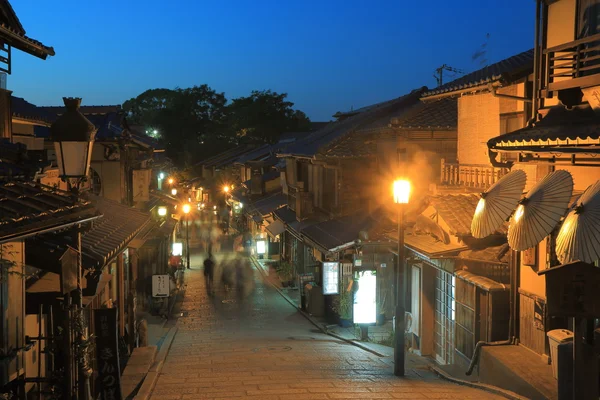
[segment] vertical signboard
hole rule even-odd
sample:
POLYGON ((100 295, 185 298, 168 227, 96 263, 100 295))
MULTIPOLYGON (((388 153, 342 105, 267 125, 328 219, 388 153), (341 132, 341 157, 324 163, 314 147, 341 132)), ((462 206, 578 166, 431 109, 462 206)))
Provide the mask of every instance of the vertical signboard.
POLYGON ((114 399, 117 400, 122 400, 120 381, 120 373, 118 347, 117 318, 117 308, 94 309, 94 319, 96 334, 96 355, 98 371, 98 389, 99 399, 104 400, 114 399))
POLYGON ((152 297, 169 297, 170 290, 169 279, 169 275, 152 275, 152 297))
POLYGON ((323 262, 323 295, 332 295, 339 294, 339 262, 323 262))
POLYGON ((151 173, 151 169, 141 169, 139 170, 133 170, 133 200, 137 202, 140 201, 149 201, 149 196, 151 173))
POLYGON ((354 297, 353 316, 354 314, 354 324, 375 324, 377 320, 376 289, 376 273, 372 270, 368 270, 364 271, 355 271, 355 283, 357 286, 356 293, 354 297))

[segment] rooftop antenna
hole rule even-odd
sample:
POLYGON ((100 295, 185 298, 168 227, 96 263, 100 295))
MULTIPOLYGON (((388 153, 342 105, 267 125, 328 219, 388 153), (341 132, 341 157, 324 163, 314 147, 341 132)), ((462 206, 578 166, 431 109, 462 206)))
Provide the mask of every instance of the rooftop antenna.
POLYGON ((465 71, 446 65, 448 64, 443 64, 443 65, 439 67, 435 70, 435 74, 433 75, 437 82, 438 87, 443 85, 443 73, 444 71, 448 71, 454 73, 453 77, 456 74, 465 74, 465 71))

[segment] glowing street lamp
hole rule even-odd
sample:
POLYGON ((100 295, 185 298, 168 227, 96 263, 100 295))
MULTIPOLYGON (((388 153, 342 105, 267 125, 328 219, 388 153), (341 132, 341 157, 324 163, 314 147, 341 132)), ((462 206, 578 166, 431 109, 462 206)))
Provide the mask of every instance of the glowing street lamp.
POLYGON ((405 376, 405 370, 405 297, 406 291, 404 278, 405 274, 404 227, 404 211, 405 205, 409 203, 411 187, 410 181, 403 179, 399 179, 393 182, 393 195, 394 203, 398 204, 398 261, 396 265, 396 299, 395 322, 394 326, 395 330, 394 357, 394 374, 397 376, 405 376))
POLYGON ((158 215, 162 217, 165 217, 167 214, 167 207, 162 206, 158 208, 158 215))
POLYGON ((186 203, 182 206, 182 210, 185 216, 186 230, 186 253, 187 265, 187 269, 190 269, 190 258, 189 225, 189 214, 191 210, 191 205, 186 203))
POLYGON ((224 193, 228 193, 230 189, 231 188, 227 185, 223 187, 223 189, 224 193))
POLYGON ((397 204, 408 204, 409 200, 411 188, 410 182, 407 180, 399 179, 394 182, 393 186, 393 190, 394 202, 397 204))
POLYGON ((174 182, 174 180, 171 176, 168 180, 169 185, 172 185, 174 182))

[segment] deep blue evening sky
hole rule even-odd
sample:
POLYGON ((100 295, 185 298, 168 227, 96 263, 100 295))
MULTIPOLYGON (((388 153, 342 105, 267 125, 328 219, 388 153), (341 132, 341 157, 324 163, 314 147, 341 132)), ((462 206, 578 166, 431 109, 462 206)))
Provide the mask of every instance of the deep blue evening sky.
POLYGON ((435 87, 434 69, 443 64, 471 71, 482 67, 471 60, 472 54, 485 42, 486 34, 490 34, 488 60, 494 62, 533 47, 534 0, 463 0, 459 2, 407 0, 336 1, 330 0, 239 0, 98 0, 92 1, 70 0, 51 1, 13 0, 12 4, 29 36, 55 48, 56 56, 43 61, 18 51, 13 52, 13 73, 8 79, 8 88, 36 105, 59 105, 63 96, 80 96, 86 105, 120 103, 150 88, 186 87, 205 83, 230 98, 246 95, 253 89, 268 89, 288 93, 291 100, 313 120, 329 120, 335 111, 359 107, 399 96, 414 88, 422 86, 435 87))

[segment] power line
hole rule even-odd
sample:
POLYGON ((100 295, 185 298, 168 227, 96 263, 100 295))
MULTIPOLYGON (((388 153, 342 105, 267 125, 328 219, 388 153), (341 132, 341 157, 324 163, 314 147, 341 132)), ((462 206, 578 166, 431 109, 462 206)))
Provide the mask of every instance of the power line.
POLYGON ((437 82, 438 86, 438 87, 442 85, 443 85, 443 72, 445 71, 452 72, 456 74, 465 74, 465 71, 446 65, 448 64, 443 64, 443 65, 439 67, 435 70, 435 74, 433 75, 437 82))

